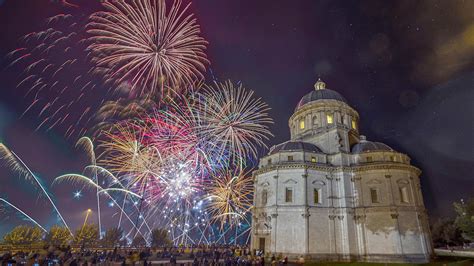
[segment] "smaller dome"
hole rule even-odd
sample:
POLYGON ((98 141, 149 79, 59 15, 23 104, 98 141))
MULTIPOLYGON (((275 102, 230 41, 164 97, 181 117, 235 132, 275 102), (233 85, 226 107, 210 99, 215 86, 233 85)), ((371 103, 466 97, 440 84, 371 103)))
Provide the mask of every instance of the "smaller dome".
POLYGON ((394 151, 392 148, 387 145, 383 143, 377 142, 367 141, 365 136, 361 135, 360 138, 360 142, 356 144, 352 147, 352 153, 356 153, 354 154, 360 153, 374 151, 394 151))
POLYGON ((275 154, 279 152, 297 151, 301 151, 318 153, 322 153, 322 151, 315 145, 310 143, 299 141, 288 141, 283 143, 282 143, 272 147, 269 152, 269 155, 275 154))

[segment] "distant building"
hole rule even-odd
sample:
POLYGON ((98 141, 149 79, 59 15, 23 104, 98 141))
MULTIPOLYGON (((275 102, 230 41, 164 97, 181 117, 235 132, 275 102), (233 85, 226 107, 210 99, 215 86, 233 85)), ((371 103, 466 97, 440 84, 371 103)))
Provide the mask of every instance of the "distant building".
POLYGON ((287 255, 291 257, 298 257, 302 255, 312 260, 335 261, 346 261, 350 260, 392 262, 428 262, 432 252, 432 248, 427 215, 421 194, 419 176, 421 171, 410 163, 410 158, 405 154, 396 151, 383 143, 370 141, 358 133, 359 115, 338 92, 326 88, 326 84, 318 79, 315 85, 315 89, 301 99, 289 121, 291 140, 272 147, 267 155, 260 160, 259 169, 255 171, 254 203, 252 224, 251 241, 252 249, 258 249, 270 253, 287 255))

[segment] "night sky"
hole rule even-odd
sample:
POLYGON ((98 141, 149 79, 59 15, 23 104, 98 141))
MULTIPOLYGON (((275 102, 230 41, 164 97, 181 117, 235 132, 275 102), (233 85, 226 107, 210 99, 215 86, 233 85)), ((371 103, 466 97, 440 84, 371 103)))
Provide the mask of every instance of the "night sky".
MULTIPOLYGON (((474 196, 474 147, 472 143, 474 114, 474 1, 368 1, 270 0, 266 1, 244 0, 235 1, 195 0, 191 7, 201 27, 203 37, 209 42, 207 56, 211 62, 207 75, 242 82, 245 87, 252 89, 272 108, 270 113, 275 122, 271 129, 275 136, 267 143, 271 146, 289 139, 288 120, 300 98, 312 90, 314 82, 320 77, 327 83, 327 87, 340 92, 359 113, 361 118, 360 131, 370 140, 384 142, 396 150, 408 154, 413 164, 422 170, 421 180, 425 203, 431 219, 453 214, 451 202, 474 196)), ((58 127, 48 131, 35 129, 39 122, 34 114, 19 117, 30 103, 24 96, 26 90, 16 88, 21 68, 7 68, 11 60, 4 56, 17 47, 21 36, 44 28, 46 18, 60 13, 79 12, 85 13, 101 8, 97 1, 70 1, 81 5, 80 9, 63 6, 60 1, 44 0, 0 0, 0 140, 22 157, 49 187, 67 221, 75 228, 81 223, 86 209, 94 207, 93 192, 85 193, 81 200, 73 199, 73 193, 77 188, 69 184, 51 185, 52 180, 58 175, 70 172, 80 173, 87 162, 85 156, 74 148, 75 139, 64 140, 64 128, 58 127)), ((5 167, 0 167, 0 196, 5 197, 45 225, 55 224, 50 206, 30 185, 5 167)), ((0 212, 0 234, 22 221, 13 211, 0 212)))

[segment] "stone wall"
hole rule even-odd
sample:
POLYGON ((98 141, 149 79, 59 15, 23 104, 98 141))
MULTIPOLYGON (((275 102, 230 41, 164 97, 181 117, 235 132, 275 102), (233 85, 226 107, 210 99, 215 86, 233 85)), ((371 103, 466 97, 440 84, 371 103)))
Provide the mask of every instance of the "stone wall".
POLYGON ((255 205, 252 232, 252 249, 259 249, 260 238, 265 238, 265 252, 280 253, 298 257, 302 255, 315 260, 405 261, 421 262, 428 260, 431 254, 431 248, 424 207, 419 189, 418 172, 409 169, 388 169, 383 167, 352 171, 348 168, 335 167, 330 170, 284 167, 257 174, 255 185, 255 205), (378 202, 372 202, 370 191, 371 187, 378 191, 378 202), (287 202, 285 196, 287 188, 292 190, 292 200, 287 202), (314 202, 315 188, 320 194, 320 202, 314 202), (267 194, 266 204, 263 204, 263 189, 267 194), (402 186, 407 188, 404 199, 401 193, 402 186))

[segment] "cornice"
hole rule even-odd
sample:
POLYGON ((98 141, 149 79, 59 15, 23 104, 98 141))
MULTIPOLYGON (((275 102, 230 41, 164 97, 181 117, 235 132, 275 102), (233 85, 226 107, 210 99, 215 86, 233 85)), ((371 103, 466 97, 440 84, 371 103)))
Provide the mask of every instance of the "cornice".
POLYGON ((368 163, 359 165, 347 166, 332 166, 320 164, 300 162, 293 162, 295 163, 273 164, 270 166, 265 166, 252 172, 254 176, 259 175, 276 170, 295 169, 300 169, 302 170, 307 169, 323 171, 328 172, 351 172, 355 173, 373 170, 405 170, 414 172, 418 177, 421 173, 421 170, 413 165, 389 162, 382 162, 368 163))

